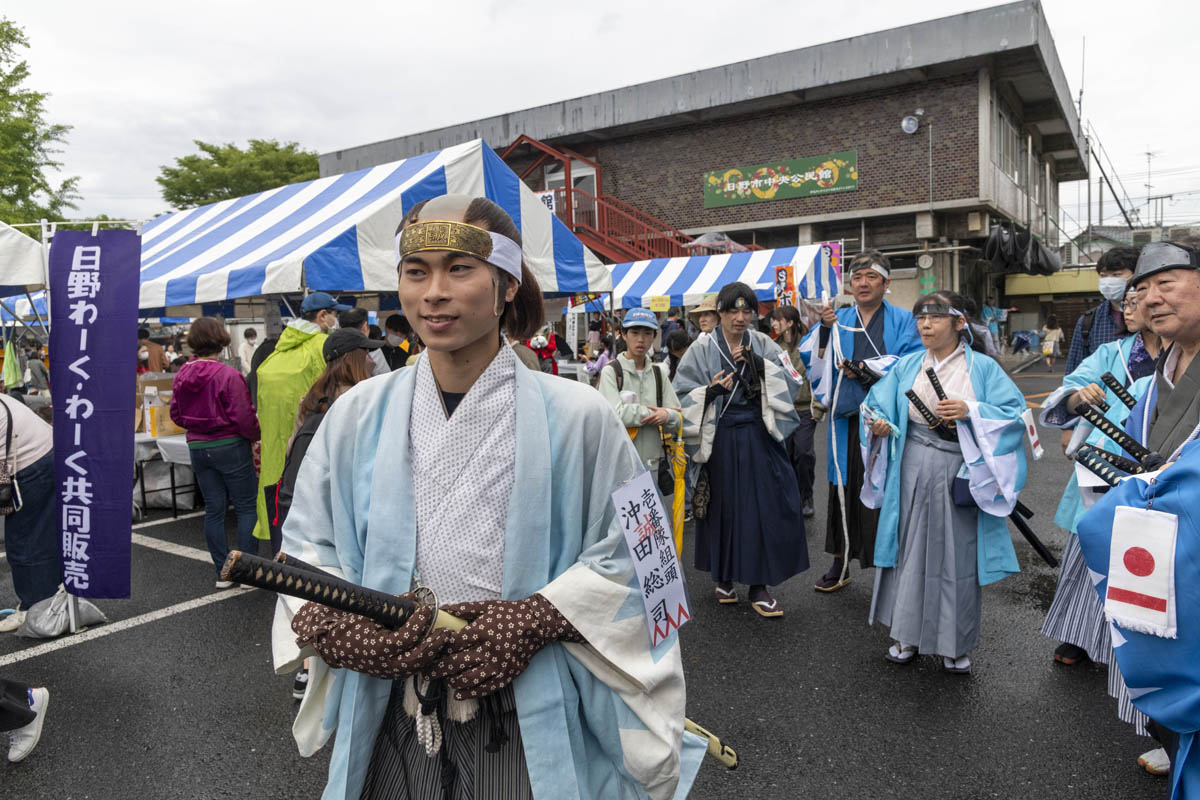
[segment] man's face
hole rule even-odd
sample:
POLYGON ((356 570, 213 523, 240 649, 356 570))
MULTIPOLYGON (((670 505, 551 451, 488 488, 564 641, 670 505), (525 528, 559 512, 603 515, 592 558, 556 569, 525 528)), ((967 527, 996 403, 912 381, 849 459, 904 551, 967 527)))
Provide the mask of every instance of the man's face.
POLYGON ((330 309, 322 309, 317 316, 315 322, 322 332, 327 332, 336 327, 336 313, 330 309))
POLYGON ((625 336, 628 354, 632 358, 636 359, 645 356, 652 346, 655 335, 655 330, 645 327, 638 326, 625 329, 625 336))
POLYGON ((1188 268, 1178 268, 1157 273, 1139 282, 1136 303, 1148 327, 1160 337, 1190 345, 1200 342, 1200 271, 1188 268))
MULTIPOLYGON (((472 344, 487 336, 495 336, 498 331, 496 273, 495 268, 475 257, 448 251, 427 251, 414 254, 404 259, 399 268, 398 296, 404 312, 415 332, 430 350, 453 352, 472 344)), ((515 298, 518 286, 514 279, 505 275, 508 284, 505 290, 505 303, 515 298)))
POLYGON ((1111 278, 1120 278, 1126 281, 1130 280, 1133 276, 1133 271, 1130 269, 1108 269, 1098 270, 1098 276, 1102 278, 1106 277, 1111 278))
POLYGON ((872 307, 879 304, 891 282, 871 268, 864 268, 851 273, 851 293, 854 297, 857 304, 861 306, 872 307))
POLYGON ((755 314, 755 309, 748 308, 735 308, 728 311, 720 312, 720 318, 723 328, 738 336, 742 335, 747 329, 755 314))

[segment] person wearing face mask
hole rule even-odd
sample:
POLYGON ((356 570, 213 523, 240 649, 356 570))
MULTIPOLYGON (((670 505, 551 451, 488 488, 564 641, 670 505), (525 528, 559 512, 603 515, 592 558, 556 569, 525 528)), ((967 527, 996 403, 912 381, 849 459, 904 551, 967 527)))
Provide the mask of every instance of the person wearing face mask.
POLYGON ((257 345, 257 331, 253 328, 248 328, 244 333, 244 342, 239 346, 238 353, 241 374, 245 377, 250 374, 252 362, 257 345))
POLYGON ((165 372, 168 365, 164 349, 161 345, 151 340, 149 329, 143 328, 138 330, 139 350, 139 371, 158 372, 165 372))
POLYGON ((1066 374, 1072 373, 1084 359, 1096 351, 1100 346, 1127 335, 1121 306, 1138 257, 1138 247, 1114 247, 1101 255, 1096 267, 1099 278, 1099 290, 1106 302, 1086 312, 1077 320, 1070 343, 1065 365, 1066 374))
POLYGON ((407 334, 411 329, 408 325, 407 321, 399 311, 390 315, 385 321, 385 344, 379 351, 384 357, 390 369, 394 371, 404 366, 408 356, 407 334))
POLYGON ((255 538, 270 539, 268 506, 273 506, 275 488, 284 468, 288 442, 292 434, 299 403, 325 368, 323 346, 329 332, 337 328, 337 313, 350 310, 351 306, 340 304, 326 292, 312 292, 304 300, 301 307, 301 318, 290 321, 284 329, 274 350, 256 371, 256 403, 261 429, 261 460, 257 501, 257 525, 254 532, 255 538))

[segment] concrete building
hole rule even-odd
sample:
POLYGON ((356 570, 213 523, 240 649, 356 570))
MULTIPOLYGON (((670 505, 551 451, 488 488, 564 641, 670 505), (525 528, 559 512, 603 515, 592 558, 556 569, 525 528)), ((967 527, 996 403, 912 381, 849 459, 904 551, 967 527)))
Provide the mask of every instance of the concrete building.
POLYGON ((1009 219, 1030 228, 1052 248, 1058 247, 1058 184, 1085 178, 1087 169, 1075 106, 1040 3, 1027 0, 723 66, 325 154, 319 158, 322 176, 361 169, 481 137, 499 150, 533 189, 557 192, 559 212, 598 252, 615 260, 635 260, 592 234, 599 207, 652 220, 691 236, 720 230, 744 245, 773 247, 842 239, 849 254, 870 246, 891 254, 895 268, 894 301, 910 303, 922 289, 957 288, 979 297, 1002 287, 1001 276, 988 274, 979 249, 992 224, 1009 219))

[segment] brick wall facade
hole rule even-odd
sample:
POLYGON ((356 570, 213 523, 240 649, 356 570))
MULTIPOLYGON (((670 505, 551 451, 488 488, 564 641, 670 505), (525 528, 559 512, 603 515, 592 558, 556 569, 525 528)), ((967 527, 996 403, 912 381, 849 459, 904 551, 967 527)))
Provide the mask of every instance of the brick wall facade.
POLYGON ((604 169, 604 190, 682 229, 733 224, 922 203, 929 200, 927 134, 925 125, 911 136, 900 131, 900 120, 920 106, 933 123, 934 200, 938 201, 978 197, 978 83, 974 73, 820 102, 803 103, 778 111, 703 123, 576 147, 604 169), (701 178, 705 171, 820 155, 850 149, 858 152, 859 188, 855 191, 705 210, 701 178))

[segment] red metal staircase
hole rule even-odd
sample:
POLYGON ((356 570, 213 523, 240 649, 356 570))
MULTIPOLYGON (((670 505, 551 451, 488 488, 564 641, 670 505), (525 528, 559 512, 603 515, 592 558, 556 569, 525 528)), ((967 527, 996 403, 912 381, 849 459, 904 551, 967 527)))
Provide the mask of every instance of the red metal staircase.
MULTIPOLYGON (((580 239, 587 247, 603 257, 619 263, 657 258, 710 254, 729 252, 728 248, 701 245, 689 247, 695 240, 667 223, 611 195, 603 194, 602 170, 599 164, 565 147, 554 148, 523 134, 500 154, 506 162, 527 144, 536 156, 518 175, 523 180, 554 160, 562 164, 565 187, 554 189, 554 212, 580 239), (596 194, 573 187, 571 174, 572 162, 581 162, 595 171, 596 194)), ((541 178, 535 176, 534 180, 541 186, 541 178)), ((751 244, 747 249, 762 249, 751 244)))

